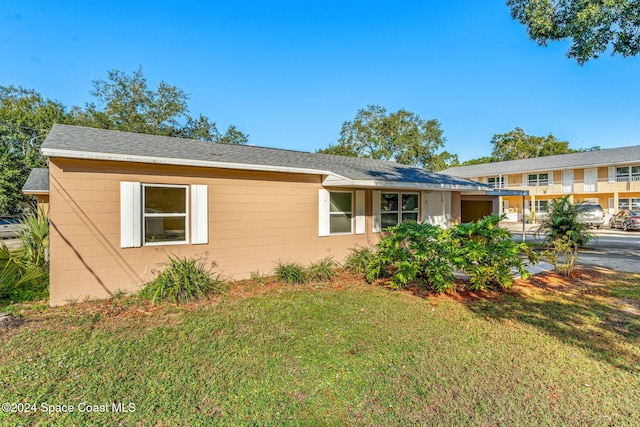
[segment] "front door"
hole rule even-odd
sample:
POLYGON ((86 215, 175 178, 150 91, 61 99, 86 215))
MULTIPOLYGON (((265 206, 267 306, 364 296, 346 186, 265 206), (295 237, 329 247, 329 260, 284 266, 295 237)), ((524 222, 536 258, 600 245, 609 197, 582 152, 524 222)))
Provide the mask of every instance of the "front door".
POLYGON ((570 194, 573 193, 574 172, 572 168, 571 170, 564 170, 562 173, 562 192, 566 194, 570 194))
POLYGON ((584 170, 584 192, 597 192, 597 184, 598 168, 589 168, 584 170))

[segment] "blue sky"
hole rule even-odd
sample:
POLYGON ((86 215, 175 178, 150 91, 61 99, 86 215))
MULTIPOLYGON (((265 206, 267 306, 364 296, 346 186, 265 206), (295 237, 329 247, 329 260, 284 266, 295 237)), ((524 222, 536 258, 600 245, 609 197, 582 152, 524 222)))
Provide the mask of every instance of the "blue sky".
POLYGON ((370 104, 382 105, 392 112, 404 107, 426 119, 439 119, 447 140, 445 149, 458 155, 462 161, 491 154, 491 136, 520 127, 533 136, 552 133, 576 148, 640 145, 640 59, 605 56, 581 66, 566 57, 567 43, 555 43, 543 49, 527 38, 524 27, 511 19, 504 1, 318 1, 109 1, 5 0, 0 7, 0 85, 16 85, 31 88, 68 106, 88 103, 93 80, 106 78, 108 70, 116 69, 131 73, 141 65, 151 87, 163 80, 189 93, 191 114, 205 114, 223 130, 232 123, 250 136, 250 144, 312 152, 337 141, 342 123, 370 104))

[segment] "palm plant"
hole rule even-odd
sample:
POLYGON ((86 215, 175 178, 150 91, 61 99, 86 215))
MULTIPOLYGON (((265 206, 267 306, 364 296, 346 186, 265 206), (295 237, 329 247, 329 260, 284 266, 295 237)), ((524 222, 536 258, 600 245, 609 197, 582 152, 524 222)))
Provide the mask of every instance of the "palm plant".
POLYGON ((29 264, 40 268, 48 272, 49 258, 49 223, 47 214, 42 207, 37 208, 31 204, 27 206, 28 214, 21 220, 21 228, 18 236, 20 240, 22 249, 24 250, 24 255, 29 264))
POLYGON ((539 232, 544 234, 547 243, 552 245, 555 240, 563 238, 565 236, 580 247, 584 247, 590 241, 595 239, 595 235, 589 231, 588 225, 579 221, 579 215, 574 206, 569 200, 569 195, 559 199, 554 199, 550 205, 548 215, 541 223, 539 228, 539 232))
POLYGON ((29 212, 22 220, 19 234, 20 246, 14 249, 9 249, 4 242, 0 242, 0 299, 8 303, 44 298, 47 294, 48 285, 49 245, 49 227, 46 213, 43 208, 38 209, 29 204, 25 209, 29 212))

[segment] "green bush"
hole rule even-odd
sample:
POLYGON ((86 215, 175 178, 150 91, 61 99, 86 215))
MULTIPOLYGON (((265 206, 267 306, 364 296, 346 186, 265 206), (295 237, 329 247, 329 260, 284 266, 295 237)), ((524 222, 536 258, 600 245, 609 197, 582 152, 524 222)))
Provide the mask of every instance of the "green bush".
POLYGON ((403 287, 412 282, 422 286, 430 287, 438 291, 445 291, 454 287, 454 267, 459 251, 448 230, 428 224, 412 223, 401 223, 401 224, 386 229, 387 234, 377 245, 377 249, 372 261, 367 266, 366 277, 369 283, 379 278, 390 278, 389 284, 395 288, 403 287))
POLYGON ((595 238, 595 235, 589 231, 589 226, 579 221, 578 217, 579 215, 574 206, 569 200, 570 196, 566 196, 560 199, 554 199, 549 205, 548 214, 541 223, 538 232, 544 234, 545 240, 548 244, 552 244, 555 240, 566 236, 580 247, 584 247, 587 243, 595 238))
POLYGON ((25 252, 26 259, 29 264, 40 268, 45 271, 48 271, 49 263, 49 226, 48 215, 42 207, 38 208, 32 205, 28 205, 27 210, 28 213, 22 218, 20 231, 18 235, 21 245, 25 252))
POLYGON ((489 216, 477 222, 457 225, 449 230, 434 225, 412 223, 402 224, 386 229, 387 234, 379 242, 372 260, 367 266, 366 273, 367 280, 371 282, 379 278, 389 278, 390 286, 396 288, 403 287, 411 283, 427 287, 440 292, 455 288, 454 271, 458 268, 470 276, 470 288, 474 290, 489 288, 506 288, 513 283, 513 269, 526 278, 529 274, 520 255, 526 254, 533 263, 538 258, 528 246, 515 243, 509 231, 499 227, 500 216, 489 216))
POLYGON ((374 251, 369 247, 362 247, 358 248, 354 248, 350 249, 350 253, 345 259, 343 266, 345 270, 353 272, 357 274, 365 274, 366 272, 367 266, 371 263, 374 258, 374 251))
POLYGON ((332 281, 336 274, 336 270, 341 265, 330 257, 326 257, 314 263, 310 264, 307 270, 307 274, 309 279, 319 281, 332 281))
POLYGON ((284 263, 281 261, 279 261, 276 266, 274 273, 277 279, 283 282, 291 284, 295 284, 302 283, 306 282, 308 278, 308 274, 305 268, 301 265, 297 263, 284 263))
POLYGON ((457 224, 452 230, 452 236, 458 243, 460 250, 459 255, 453 262, 470 277, 470 290, 481 290, 487 288, 506 288, 512 285, 514 268, 523 278, 527 278, 529 274, 521 257, 523 253, 527 255, 530 262, 536 262, 537 258, 534 252, 526 245, 514 242, 510 231, 499 226, 499 221, 504 218, 496 215, 490 215, 476 222, 457 224))
POLYGON ((169 262, 164 264, 166 268, 158 274, 156 278, 142 289, 140 295, 149 299, 154 303, 169 301, 177 304, 184 303, 202 298, 211 293, 219 293, 223 282, 213 271, 216 263, 211 263, 208 267, 205 258, 193 259, 169 255, 169 262))
POLYGON ((4 242, 0 242, 0 304, 6 304, 43 299, 48 296, 49 277, 48 273, 49 261, 49 224, 46 212, 42 209, 37 209, 31 205, 24 206, 28 213, 21 221, 21 228, 18 236, 21 246, 12 250, 8 249, 4 242))
POLYGON ((566 235, 553 240, 551 248, 544 251, 540 254, 548 259, 549 263, 553 265, 556 271, 560 274, 567 276, 571 275, 577 258, 578 249, 578 245, 574 242, 566 235))
POLYGON ((8 248, 4 242, 0 241, 0 305, 10 304, 20 302, 36 300, 46 298, 48 294, 48 282, 42 279, 47 276, 45 271, 29 263, 24 249, 20 247, 12 250, 8 248))

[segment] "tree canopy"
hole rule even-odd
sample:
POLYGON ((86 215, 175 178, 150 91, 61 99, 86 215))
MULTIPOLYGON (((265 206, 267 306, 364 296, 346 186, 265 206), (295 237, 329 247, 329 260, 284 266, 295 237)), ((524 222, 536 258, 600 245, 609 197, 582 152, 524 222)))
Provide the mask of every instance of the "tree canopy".
POLYGON ((567 55, 582 64, 590 59, 595 58, 611 47, 612 54, 618 54, 625 57, 637 55, 640 51, 640 0, 507 0, 507 4, 510 8, 512 17, 527 27, 528 37, 544 46, 550 41, 556 41, 571 38, 572 44, 567 55))
POLYGON ((86 104, 85 108, 77 107, 68 108, 59 102, 45 98, 35 90, 12 86, 0 86, 0 213, 17 213, 20 209, 19 201, 26 199, 21 190, 32 168, 47 166, 40 153, 40 147, 48 132, 55 123, 68 124, 143 133, 189 138, 223 143, 244 144, 248 142, 248 136, 231 125, 223 135, 218 131, 216 124, 203 115, 194 118, 189 115, 188 104, 189 96, 177 87, 161 82, 156 90, 149 89, 141 68, 129 75, 120 71, 109 71, 107 80, 97 80, 93 82, 93 89, 90 93, 96 100, 86 104))
POLYGON ((513 130, 503 134, 495 134, 490 142, 493 146, 492 155, 466 161, 462 165, 469 165, 540 157, 578 152, 599 150, 600 146, 596 146, 586 149, 573 149, 569 147, 569 142, 558 140, 554 135, 550 134, 545 137, 530 135, 526 134, 523 129, 517 127, 513 130))
POLYGON ((354 120, 343 123, 338 143, 317 151, 321 153, 360 157, 395 161, 399 163, 436 170, 440 170, 457 163, 457 155, 444 152, 439 154, 435 153, 443 147, 446 139, 438 121, 434 119, 424 120, 416 114, 403 109, 390 113, 383 107, 375 105, 370 105, 365 109, 359 109, 354 120))
POLYGON ((244 144, 248 142, 248 136, 241 132, 234 126, 230 126, 224 135, 219 132, 215 122, 210 121, 206 116, 200 115, 196 118, 190 117, 188 107, 189 95, 177 87, 161 81, 156 90, 150 89, 140 67, 130 75, 118 70, 109 70, 107 80, 94 80, 91 95, 95 97, 98 105, 94 102, 87 103, 85 111, 77 112, 76 120, 87 126, 131 132, 190 138, 223 143, 244 144))
POLYGON ((575 151, 570 149, 568 141, 559 141, 556 137, 551 134, 545 137, 527 135, 521 128, 517 127, 513 130, 504 134, 495 134, 490 142, 493 144, 492 157, 497 161, 514 160, 539 157, 560 154, 566 154, 575 151))
POLYGON ((54 123, 69 123, 69 118, 64 106, 58 102, 43 98, 40 94, 33 90, 11 86, 0 86, 0 213, 16 213, 19 209, 19 201, 23 199, 22 187, 29 173, 32 168, 45 166, 45 161, 40 153, 40 147, 48 131, 54 123))

